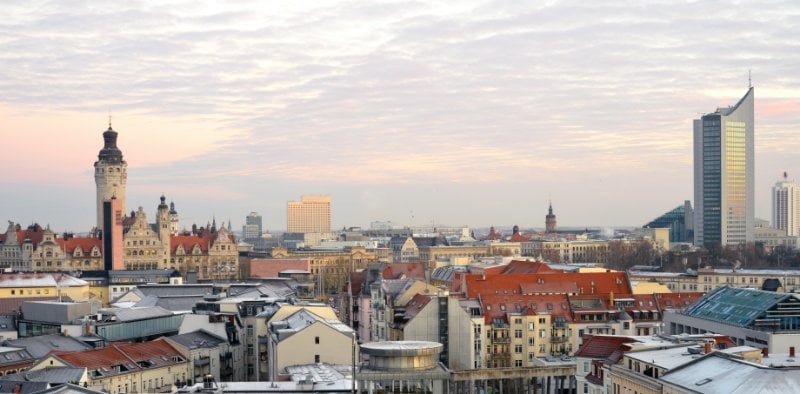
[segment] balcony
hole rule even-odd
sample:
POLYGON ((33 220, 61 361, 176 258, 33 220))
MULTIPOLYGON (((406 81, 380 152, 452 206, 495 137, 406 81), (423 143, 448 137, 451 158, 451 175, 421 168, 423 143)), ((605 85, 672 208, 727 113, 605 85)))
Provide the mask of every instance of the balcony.
POLYGON ((511 338, 509 337, 499 337, 497 338, 493 338, 492 343, 501 344, 507 344, 511 342, 511 338))
POLYGON ((552 343, 563 343, 568 342, 569 338, 565 336, 551 336, 550 341, 552 343))

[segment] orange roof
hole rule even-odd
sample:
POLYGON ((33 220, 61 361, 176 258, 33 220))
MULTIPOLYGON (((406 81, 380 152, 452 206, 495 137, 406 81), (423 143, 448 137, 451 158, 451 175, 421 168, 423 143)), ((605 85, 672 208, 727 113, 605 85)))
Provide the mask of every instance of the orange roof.
POLYGON ((596 335, 585 335, 583 338, 583 343, 575 354, 576 357, 580 357, 600 359, 605 359, 612 355, 614 352, 621 351, 628 349, 627 343, 635 342, 635 340, 629 337, 596 335))
POLYGON ((677 293, 657 293, 653 295, 658 305, 660 310, 679 309, 685 308, 702 298, 704 293, 700 292, 682 292, 677 293))
POLYGON ((179 363, 172 356, 183 356, 165 340, 161 339, 140 343, 113 343, 104 348, 70 352, 51 352, 72 367, 84 367, 88 369, 97 369, 108 368, 107 375, 119 374, 113 372, 112 366, 125 365, 128 370, 138 370, 145 369, 136 362, 147 361, 151 363, 151 368, 172 365, 179 363))
POLYGON ((512 294, 522 292, 526 290, 532 291, 537 288, 533 285, 556 284, 547 288, 548 292, 570 292, 577 288, 577 294, 608 294, 612 292, 616 294, 630 294, 632 291, 625 272, 591 272, 587 273, 571 272, 561 272, 563 273, 533 274, 499 274, 491 275, 465 274, 466 293, 469 298, 475 298, 489 294, 507 293, 512 294))
POLYGON ((534 315, 540 313, 550 314, 555 317, 563 317, 568 321, 572 321, 571 310, 567 296, 563 294, 537 295, 511 294, 491 294, 481 298, 481 302, 486 323, 490 323, 493 320, 499 318, 507 319, 507 313, 518 313, 526 315, 534 315))
POLYGON ((175 254, 179 246, 182 245, 186 254, 191 254, 192 251, 195 245, 199 246, 203 254, 208 253, 208 249, 212 239, 213 239, 213 235, 204 235, 206 236, 190 235, 170 236, 170 244, 171 254, 175 254))
POLYGON ((518 260, 513 260, 509 264, 484 268, 484 272, 488 274, 536 273, 544 274, 545 273, 560 273, 564 270, 556 270, 551 268, 545 263, 536 261, 518 260))
POLYGON ((509 242, 528 242, 530 239, 530 235, 524 235, 519 233, 515 233, 510 237, 509 242))
POLYGON ((73 237, 66 240, 62 238, 58 238, 57 241, 62 249, 67 253, 72 254, 77 247, 79 247, 83 253, 87 253, 91 252, 92 248, 96 246, 102 254, 102 242, 99 238, 89 237, 73 237))
POLYGON ((299 270, 310 271, 310 258, 306 257, 307 258, 291 259, 252 259, 250 263, 250 276, 256 278, 277 278, 279 273, 286 270, 299 270))
POLYGON ((431 300, 432 297, 421 294, 417 294, 406 304, 404 317, 409 320, 416 316, 431 300))
POLYGON ((407 278, 423 280, 425 279, 425 265, 421 262, 412 262, 408 263, 389 263, 382 273, 383 279, 402 279, 403 277, 407 278))
MULTIPOLYGON (((44 229, 38 225, 33 225, 28 228, 16 231, 16 235, 18 243, 21 244, 28 238, 32 243, 34 248, 42 241, 43 237, 44 229)), ((0 243, 4 242, 6 239, 6 232, 0 234, 0 243)))

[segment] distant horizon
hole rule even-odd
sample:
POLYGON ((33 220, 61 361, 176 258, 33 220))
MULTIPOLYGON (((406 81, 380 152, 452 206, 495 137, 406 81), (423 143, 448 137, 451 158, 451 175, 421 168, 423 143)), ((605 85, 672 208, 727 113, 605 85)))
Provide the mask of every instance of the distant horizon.
POLYGON ((324 4, 280 3, 187 4, 144 1, 117 7, 92 7, 45 0, 36 3, 3 4, 0 25, 0 90, 1 167, 0 220, 47 225, 70 232, 89 231, 96 222, 93 168, 110 117, 128 168, 127 213, 142 205, 151 221, 161 193, 176 204, 183 227, 230 220, 239 229, 250 211, 261 212, 266 229, 286 228, 286 203, 306 194, 332 195, 332 227, 368 226, 371 221, 457 225, 509 223, 525 227, 542 227, 550 200, 561 226, 638 227, 693 198, 692 119, 736 103, 751 83, 755 88, 755 216, 771 218, 770 188, 788 171, 790 180, 800 173, 800 139, 800 53, 798 49, 800 2, 730 4, 708 3, 623 5, 561 2, 537 4, 482 0, 386 4, 330 2, 324 4))

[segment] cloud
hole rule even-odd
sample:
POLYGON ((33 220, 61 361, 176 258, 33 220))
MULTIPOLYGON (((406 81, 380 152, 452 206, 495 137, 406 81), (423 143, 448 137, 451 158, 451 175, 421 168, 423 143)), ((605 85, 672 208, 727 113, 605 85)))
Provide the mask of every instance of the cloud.
MULTIPOLYGON (((149 130, 141 133, 119 122, 133 150, 125 152, 143 182, 156 188, 171 182, 185 182, 186 187, 223 178, 304 184, 424 187, 431 184, 463 185, 512 184, 544 201, 554 191, 582 216, 564 217, 565 221, 598 223, 618 219, 576 208, 585 201, 572 196, 573 179, 592 183, 599 178, 585 172, 603 172, 604 185, 611 191, 641 186, 638 196, 670 206, 691 195, 691 118, 737 100, 747 87, 747 70, 752 69, 757 98, 759 155, 796 151, 800 145, 790 132, 800 127, 797 111, 800 61, 800 6, 793 2, 719 4, 662 2, 628 5, 570 2, 523 3, 513 1, 329 3, 291 2, 131 2, 115 7, 100 7, 91 2, 39 2, 0 5, 5 17, 0 23, 0 105, 18 109, 36 107, 77 114, 116 113, 149 130), (142 147, 149 144, 172 147, 148 153, 142 147), (680 187, 662 187, 668 181, 680 187)), ((648 207, 630 211, 623 206, 623 223, 638 223, 657 215, 648 207)), ((766 190, 768 176, 758 174, 760 190, 766 190)), ((770 175, 775 169, 757 164, 758 170, 770 175)), ((777 159, 777 155, 763 162, 775 168, 777 159)), ((487 214, 479 221, 500 223, 487 214)), ((246 198, 238 190, 227 197, 246 198)))

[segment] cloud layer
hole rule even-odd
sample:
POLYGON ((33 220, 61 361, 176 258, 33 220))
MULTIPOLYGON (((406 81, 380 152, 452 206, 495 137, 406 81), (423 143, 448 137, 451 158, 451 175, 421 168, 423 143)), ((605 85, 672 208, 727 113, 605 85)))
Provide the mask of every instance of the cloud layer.
MULTIPOLYGON (((251 210, 264 211, 272 227, 281 228, 286 201, 305 193, 333 193, 335 225, 365 225, 371 220, 390 219, 403 223, 413 220, 482 225, 497 223, 542 226, 548 197, 553 199, 562 224, 641 224, 691 197, 691 119, 718 106, 732 104, 746 92, 748 71, 752 69, 757 101, 757 204, 760 217, 769 214, 768 188, 785 168, 796 173, 800 114, 800 5, 790 1, 727 4, 702 2, 611 5, 577 2, 468 1, 464 2, 235 2, 127 2, 112 7, 91 2, 36 1, 0 6, 0 104, 18 115, 20 125, 30 108, 96 116, 108 112, 119 115, 116 125, 131 169, 130 199, 155 206, 155 189, 176 195, 194 216, 217 214, 239 221, 251 210), (212 185, 213 195, 197 197, 197 185, 212 185), (139 131, 126 126, 143 123, 146 118, 153 126, 139 131), (161 149, 136 148, 156 144, 161 149), (159 120, 172 119, 168 128, 159 120)), ((92 141, 86 161, 99 150, 99 121, 73 131, 92 141)), ((0 197, 0 216, 17 217, 27 211, 14 206, 13 198, 0 197)), ((0 155, 1 163, 22 161, 20 149, 0 155)))

